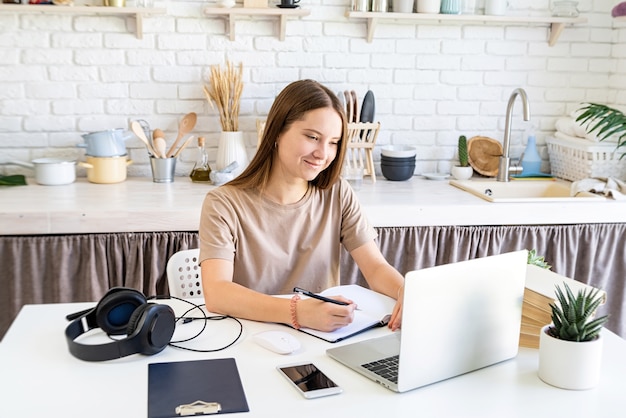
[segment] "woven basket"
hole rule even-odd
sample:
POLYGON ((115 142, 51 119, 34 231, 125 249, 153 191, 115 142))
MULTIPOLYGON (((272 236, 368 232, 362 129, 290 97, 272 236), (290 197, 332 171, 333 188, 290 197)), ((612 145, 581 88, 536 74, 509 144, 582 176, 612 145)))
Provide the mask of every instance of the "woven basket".
POLYGON ((616 143, 600 143, 587 141, 583 139, 579 140, 548 137, 546 141, 553 176, 570 181, 577 181, 585 178, 604 177, 614 177, 622 180, 626 179, 626 157, 620 161, 621 152, 616 149, 616 143))

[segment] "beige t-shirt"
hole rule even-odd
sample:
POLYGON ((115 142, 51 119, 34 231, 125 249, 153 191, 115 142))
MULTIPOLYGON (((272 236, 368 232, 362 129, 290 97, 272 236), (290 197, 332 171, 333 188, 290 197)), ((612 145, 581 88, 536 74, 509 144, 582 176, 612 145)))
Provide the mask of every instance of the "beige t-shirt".
POLYGON ((282 205, 268 199, 255 190, 243 190, 225 185, 210 191, 204 199, 199 230, 200 244, 200 261, 212 258, 234 261, 234 282, 266 294, 284 294, 291 293, 295 285, 316 292, 339 284, 340 243, 350 252, 377 237, 376 233, 363 214, 355 193, 345 180, 340 180, 325 191, 312 186, 302 200, 294 204, 282 205))

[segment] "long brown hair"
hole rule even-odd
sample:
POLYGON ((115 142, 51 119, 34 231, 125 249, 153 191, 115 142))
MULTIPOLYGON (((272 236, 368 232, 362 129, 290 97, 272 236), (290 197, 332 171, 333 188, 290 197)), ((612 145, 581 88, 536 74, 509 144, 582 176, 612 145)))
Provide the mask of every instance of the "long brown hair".
POLYGON ((346 151, 347 123, 345 113, 337 96, 325 86, 313 80, 300 80, 290 84, 283 89, 276 98, 269 112, 262 138, 257 151, 247 168, 236 178, 227 184, 243 188, 256 188, 263 190, 267 184, 277 150, 275 146, 276 139, 296 121, 301 120, 307 112, 320 108, 331 107, 338 113, 342 122, 342 134, 338 144, 338 152, 331 164, 309 183, 323 189, 327 188, 336 182, 340 175, 346 151))

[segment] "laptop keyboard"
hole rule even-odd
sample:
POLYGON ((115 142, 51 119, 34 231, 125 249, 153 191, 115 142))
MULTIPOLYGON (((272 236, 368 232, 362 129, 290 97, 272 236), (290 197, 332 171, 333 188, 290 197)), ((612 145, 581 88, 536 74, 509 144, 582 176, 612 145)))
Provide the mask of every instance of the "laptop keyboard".
POLYGON ((363 367, 372 372, 396 384, 398 380, 398 373, 399 355, 395 355, 390 357, 379 360, 361 365, 363 367))

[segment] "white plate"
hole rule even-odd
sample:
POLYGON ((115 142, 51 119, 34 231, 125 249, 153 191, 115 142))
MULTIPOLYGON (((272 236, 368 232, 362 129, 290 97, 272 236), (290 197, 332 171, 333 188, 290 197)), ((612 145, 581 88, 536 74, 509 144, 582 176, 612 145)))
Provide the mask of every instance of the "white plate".
POLYGON ((424 173, 422 174, 426 179, 433 180, 437 180, 439 181, 447 179, 449 176, 449 174, 443 173, 424 173))

